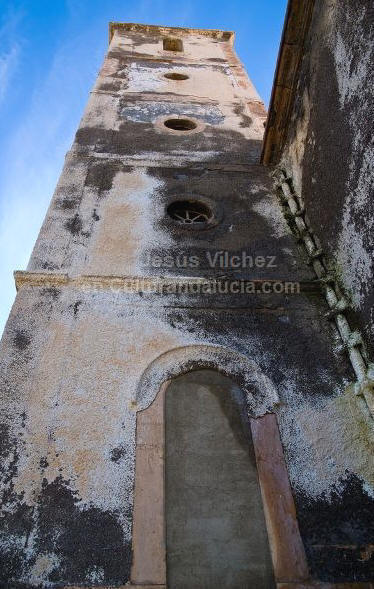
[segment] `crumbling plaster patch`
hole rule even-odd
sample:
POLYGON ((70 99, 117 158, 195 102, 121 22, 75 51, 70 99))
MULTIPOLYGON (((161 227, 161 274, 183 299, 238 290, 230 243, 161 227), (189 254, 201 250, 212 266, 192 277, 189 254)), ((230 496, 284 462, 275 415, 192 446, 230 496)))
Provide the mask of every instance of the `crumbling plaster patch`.
POLYGON ((108 130, 119 130, 120 120, 117 113, 117 105, 118 101, 117 97, 111 95, 106 93, 93 93, 91 96, 87 104, 84 115, 81 122, 81 126, 92 128, 100 128, 108 130))
POLYGON ((272 235, 278 238, 286 236, 290 233, 287 225, 284 219, 280 213, 277 204, 273 195, 266 195, 260 200, 251 205, 252 210, 259 214, 267 220, 269 224, 272 229, 272 235))
POLYGON ((229 100, 232 98, 232 92, 234 80, 229 67, 223 66, 216 70, 212 66, 183 63, 179 64, 160 63, 151 65, 145 62, 133 62, 129 63, 128 76, 128 83, 126 93, 153 92, 157 92, 174 95, 175 100, 179 95, 184 97, 189 96, 193 100, 200 98, 212 100, 211 95, 211 87, 215 88, 214 101, 229 100), (187 80, 179 81, 174 81, 163 77, 170 72, 176 72, 189 76, 187 80))
POLYGON ((179 102, 180 103, 172 102, 174 103, 157 101, 150 102, 142 101, 144 102, 126 106, 122 109, 121 113, 123 117, 134 122, 153 122, 159 117, 169 115, 171 119, 176 116, 183 117, 198 117, 205 122, 211 124, 221 124, 224 118, 218 107, 213 105, 203 105, 179 102))
POLYGON ((292 451, 292 460, 289 464, 289 475, 294 488, 311 497, 323 496, 328 500, 331 493, 337 491, 348 472, 355 472, 366 484, 366 491, 374 497, 374 472, 371 458, 374 435, 370 416, 364 415, 352 393, 352 387, 348 387, 344 393, 328 400, 319 407, 307 408, 304 403, 301 408, 295 403, 289 404, 281 419, 282 441, 287 451, 292 451), (305 451, 296 455, 292 450, 296 446, 302 446, 305 451))
POLYGON ((36 559, 35 563, 31 569, 29 577, 25 581, 37 586, 41 583, 46 587, 50 587, 54 585, 49 580, 49 576, 59 565, 59 559, 57 555, 53 553, 45 553, 39 555, 36 559))
POLYGON ((171 240, 167 233, 155 230, 155 222, 157 218, 157 209, 158 195, 163 185, 162 181, 147 173, 147 169, 139 167, 130 172, 118 171, 113 178, 112 188, 100 208, 101 221, 93 235, 86 260, 88 274, 95 274, 140 275, 142 267, 141 262, 143 252, 155 248, 171 246, 171 240))

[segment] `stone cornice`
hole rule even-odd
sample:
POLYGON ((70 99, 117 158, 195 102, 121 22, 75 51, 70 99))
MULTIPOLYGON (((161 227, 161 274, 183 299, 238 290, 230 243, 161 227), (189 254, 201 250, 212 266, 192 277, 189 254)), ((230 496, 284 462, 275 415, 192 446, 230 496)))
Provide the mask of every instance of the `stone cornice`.
POLYGON ((320 288, 318 281, 292 281, 287 278, 280 277, 275 279, 265 278, 233 278, 174 276, 122 276, 100 275, 83 275, 73 276, 63 273, 48 272, 44 273, 24 271, 14 271, 14 278, 17 291, 23 287, 33 287, 56 288, 64 286, 119 290, 126 292, 159 292, 174 285, 183 286, 231 283, 250 283, 255 285, 259 288, 264 284, 277 284, 281 283, 299 285, 299 289, 292 294, 298 294, 302 292, 319 292, 320 288))
POLYGON ((109 288, 121 290, 129 292, 137 292, 145 290, 156 290, 163 286, 166 287, 173 284, 183 285, 184 284, 203 284, 210 281, 213 282, 214 278, 175 276, 166 277, 158 276, 123 276, 89 275, 81 275, 72 277, 67 274, 59 273, 43 273, 23 271, 15 271, 14 274, 16 289, 19 290, 22 286, 43 287, 57 287, 64 286, 100 288, 109 288))
POLYGON ((267 125, 265 131, 261 161, 264 165, 273 165, 278 162, 286 139, 291 112, 297 84, 299 68, 304 51, 304 44, 311 20, 315 0, 289 0, 287 8, 284 26, 278 56, 269 109, 267 125))
POLYGON ((166 286, 170 284, 197 284, 206 282, 208 279, 197 277, 191 277, 179 276, 173 277, 143 276, 124 276, 90 275, 69 276, 68 274, 51 272, 43 273, 23 271, 15 271, 14 274, 16 289, 26 286, 39 287, 57 287, 64 286, 100 288, 111 288, 131 292, 136 292, 148 289, 150 290, 159 288, 161 285, 166 286))
POLYGON ((113 37, 115 31, 127 31, 157 35, 163 36, 168 35, 181 35, 185 36, 190 35, 202 35, 219 40, 228 41, 233 44, 235 33, 230 31, 203 29, 198 29, 183 27, 167 27, 160 25, 151 25, 132 23, 109 22, 109 45, 113 37))

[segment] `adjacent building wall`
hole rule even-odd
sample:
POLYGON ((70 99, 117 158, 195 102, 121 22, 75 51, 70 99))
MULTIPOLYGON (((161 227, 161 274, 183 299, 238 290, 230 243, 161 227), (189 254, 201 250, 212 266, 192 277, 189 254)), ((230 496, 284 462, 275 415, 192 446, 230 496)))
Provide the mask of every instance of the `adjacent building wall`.
POLYGON ((309 30, 304 46, 300 69, 294 83, 294 100, 287 131, 287 139, 280 157, 280 164, 292 178, 296 190, 305 205, 310 222, 331 262, 333 272, 349 297, 352 306, 351 321, 362 331, 371 359, 374 351, 374 178, 373 167, 374 155, 373 132, 374 102, 373 94, 374 78, 374 8, 370 0, 344 2, 316 0, 309 30))

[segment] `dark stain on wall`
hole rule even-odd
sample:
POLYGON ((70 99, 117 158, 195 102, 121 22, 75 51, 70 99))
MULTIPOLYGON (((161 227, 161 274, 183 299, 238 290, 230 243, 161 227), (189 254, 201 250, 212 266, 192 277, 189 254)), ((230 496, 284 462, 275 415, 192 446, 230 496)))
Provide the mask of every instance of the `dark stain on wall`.
MULTIPOLYGON (((193 334, 202 333, 218 345, 233 347, 243 354, 257 361, 264 373, 269 376, 279 391, 286 390, 285 384, 291 372, 299 383, 299 393, 301 397, 305 395, 305 400, 317 407, 320 401, 333 396, 333 383, 338 373, 342 377, 353 376, 348 361, 336 357, 329 347, 331 333, 323 318, 311 310, 312 306, 301 294, 298 302, 291 296, 286 309, 276 309, 276 296, 269 296, 268 303, 272 301, 275 309, 267 313, 265 307, 261 308, 264 303, 264 297, 252 297, 252 306, 244 309, 239 307, 249 298, 230 298, 231 309, 224 308, 216 309, 220 302, 224 305, 225 295, 212 296, 204 310, 191 300, 191 308, 167 309, 168 321, 173 322, 176 328, 185 330, 193 334), (262 334, 257 357, 250 353, 246 346, 246 342, 250 334, 257 340, 262 334), (314 374, 314 380, 306 382, 303 374, 314 374), (271 357, 266 358, 262 352, 272 349, 271 357), (222 325, 230 325, 230 330, 222 329, 222 325), (319 353, 320 349, 324 349, 324 358, 319 353), (288 316, 289 321, 279 320, 288 316), (303 369, 301 374, 299 368, 302 364, 303 369)), ((238 382, 239 386, 243 387, 243 382, 238 382)), ((284 402, 288 403, 289 399, 284 398, 284 402)), ((318 300, 315 301, 318 309, 318 300)))
POLYGON ((73 308, 74 317, 78 316, 79 308, 82 304, 82 301, 80 300, 79 300, 74 303, 73 308))
POLYGON ((125 449, 122 447, 115 447, 117 448, 113 448, 110 453, 110 458, 113 462, 117 462, 121 460, 125 455, 125 449))
POLYGON ((249 128, 252 124, 252 118, 245 114, 244 109, 244 105, 242 104, 238 104, 234 109, 235 114, 239 115, 241 117, 241 121, 240 126, 244 128, 249 128))
MULTIPOLYGON (((82 582, 83 586, 101 584, 124 584, 129 580, 131 548, 124 543, 122 528, 118 521, 119 514, 104 512, 92 507, 80 511, 74 492, 70 490, 67 482, 59 477, 51 483, 43 480, 37 507, 30 507, 24 504, 21 496, 14 493, 12 483, 3 499, 3 505, 10 505, 2 520, 2 532, 5 540, 0 557, 0 587, 6 589, 29 587, 53 586, 58 587, 82 582), (29 571, 35 564, 37 554, 49 557, 58 556, 43 585, 25 584, 16 580, 22 577, 24 571, 29 571), (8 540, 17 537, 25 539, 24 545, 18 542, 17 547, 10 541, 8 550, 4 548, 8 540), (33 552, 28 550, 30 541, 33 543, 33 552)), ((48 464, 44 458, 41 469, 48 464)), ((11 472, 7 470, 8 475, 14 473, 16 465, 11 472)))
POLYGON ((98 154, 102 152, 121 155, 133 155, 143 153, 146 158, 150 152, 167 153, 172 156, 174 152, 202 152, 213 151, 218 153, 214 160, 218 162, 223 161, 227 163, 233 162, 250 163, 258 162, 261 149, 261 141, 245 138, 240 132, 224 129, 217 126, 208 126, 201 133, 185 136, 176 135, 166 132, 155 132, 154 126, 150 123, 140 123, 127 120, 119 126, 119 130, 107 130, 100 127, 83 127, 78 130, 76 136, 76 143, 83 147, 94 147, 98 154), (131 136, 131 141, 127 140, 131 136))
POLYGON ((90 164, 88 171, 85 182, 85 186, 93 187, 101 192, 110 190, 112 187, 113 180, 116 174, 121 167, 121 166, 115 163, 109 162, 101 162, 97 163, 90 164))
POLYGON ((65 222, 65 226, 68 231, 73 235, 78 235, 82 230, 82 221, 78 213, 77 212, 74 216, 65 222))
POLYGON ((136 31, 137 24, 134 24, 130 33, 129 31, 123 32, 118 32, 119 36, 126 38, 131 36, 131 40, 135 48, 144 44, 148 44, 159 45, 161 37, 161 31, 162 30, 158 29, 156 34, 152 34, 151 30, 145 34, 140 31, 136 31))
POLYGON ((31 340, 30 336, 26 331, 22 330, 17 330, 14 336, 13 342, 15 347, 16 347, 21 351, 26 349, 30 344, 31 340))
POLYGON ((44 295, 48 301, 49 296, 52 300, 57 300, 61 294, 61 291, 55 287, 50 287, 42 289, 41 294, 44 298, 44 295))
POLYGON ((15 546, 10 539, 27 537, 33 526, 33 508, 25 505, 21 494, 17 494, 14 490, 13 478, 17 475, 19 457, 18 442, 14 438, 8 426, 1 424, 0 429, 0 476, 3 490, 2 505, 8 507, 3 514, 0 534, 2 541, 2 549, 0 553, 0 586, 9 589, 22 586, 22 584, 13 583, 12 580, 21 577, 27 562, 25 550, 21 547, 21 542, 17 542, 15 546))
MULTIPOLYGON (((15 547, 10 544, 8 549, 3 549, 0 553, 0 587, 3 589, 23 589, 31 585, 18 582, 14 579, 21 578, 27 567, 27 562, 26 551, 19 546, 15 547)), ((23 536, 26 530, 30 533, 33 525, 33 509, 23 504, 22 503, 22 497, 15 498, 19 507, 12 510, 11 514, 8 513, 3 520, 2 524, 4 537, 6 539, 16 536, 23 536)))
POLYGON ((101 83, 98 88, 100 91, 111 92, 115 93, 121 90, 125 90, 125 87, 121 81, 121 79, 117 80, 113 80, 112 82, 101 83))
MULTIPOLYGON (((210 169, 206 166, 182 168, 177 173, 171 168, 149 168, 147 173, 161 181, 163 185, 154 204, 154 223, 156 230, 161 230, 173 241, 169 248, 159 247, 147 252, 143 259, 144 267, 155 273, 166 271, 163 264, 159 269, 151 264, 159 257, 166 261, 172 260, 166 270, 172 274, 180 274, 198 276, 221 276, 248 279, 280 277, 292 279, 299 270, 298 279, 314 279, 312 272, 303 264, 293 238, 284 223, 284 235, 274 235, 274 227, 271 220, 256 210, 264 202, 269 204, 273 199, 273 205, 277 208, 277 202, 271 194, 271 184, 264 168, 259 165, 248 166, 241 172, 210 169), (189 226, 179 224, 166 213, 167 206, 174 200, 200 199, 209 206, 213 213, 213 222, 203 229, 194 230, 189 226), (239 255, 241 267, 235 268, 213 257, 220 252, 227 251, 231 255, 239 255), (199 265, 191 265, 189 261, 194 255, 199 265), (176 258, 176 251, 185 254, 176 258), (250 257, 243 261, 243 252, 250 257)), ((275 209, 273 223, 282 222, 281 216, 275 209)))
POLYGON ((67 198, 63 198, 61 199, 56 199, 55 204, 56 208, 64 210, 69 210, 73 209, 79 204, 79 200, 75 199, 67 198))
POLYGON ((324 493, 316 499, 300 494, 296 495, 299 526, 302 534, 312 575, 322 581, 329 582, 343 582, 355 580, 366 581, 372 581, 374 577, 374 553, 373 548, 374 526, 374 500, 364 491, 362 481, 356 476, 348 472, 346 478, 340 481, 339 487, 336 485, 328 499, 324 493))
POLYGON ((58 268, 58 266, 49 261, 44 261, 43 263, 42 261, 41 267, 45 270, 50 270, 50 271, 54 270, 58 268))
MULTIPOLYGON (((73 578, 75 583, 91 584, 91 579, 97 570, 100 578, 99 584, 111 584, 126 583, 129 578, 131 547, 124 544, 122 528, 118 521, 118 515, 105 512, 93 507, 81 510, 77 504, 78 500, 70 489, 68 483, 59 477, 50 484, 44 479, 38 505, 38 518, 37 543, 38 551, 58 554, 60 563, 49 575, 50 582, 70 584, 73 578)), ((98 584, 97 580, 93 581, 93 585, 98 584)))

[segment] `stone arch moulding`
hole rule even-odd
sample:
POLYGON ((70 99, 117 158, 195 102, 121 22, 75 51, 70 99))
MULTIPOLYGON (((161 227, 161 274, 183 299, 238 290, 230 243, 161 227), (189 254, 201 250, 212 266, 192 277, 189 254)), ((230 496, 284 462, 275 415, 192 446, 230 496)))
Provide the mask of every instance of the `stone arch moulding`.
POLYGON ((204 368, 210 368, 216 370, 229 377, 243 390, 246 395, 248 410, 251 417, 259 417, 273 411, 275 407, 280 401, 275 387, 271 380, 265 375, 256 363, 237 351, 222 346, 208 345, 190 345, 172 349, 155 358, 142 374, 136 393, 136 411, 141 411, 149 407, 156 397, 163 383, 171 379, 191 371, 204 368))

